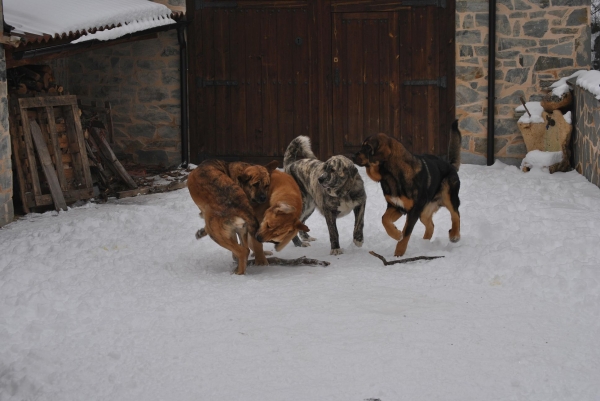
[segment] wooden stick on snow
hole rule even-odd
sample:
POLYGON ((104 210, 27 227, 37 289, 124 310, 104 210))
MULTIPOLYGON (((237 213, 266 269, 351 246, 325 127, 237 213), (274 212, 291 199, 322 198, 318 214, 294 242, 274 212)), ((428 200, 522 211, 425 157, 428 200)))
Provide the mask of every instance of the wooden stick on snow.
POLYGON ((426 256, 422 256, 391 261, 388 262, 383 256, 376 253, 372 251, 368 252, 374 256, 378 258, 382 261, 385 266, 389 265, 407 263, 420 260, 431 260, 439 258, 443 258, 445 256, 434 256, 430 257, 426 256))

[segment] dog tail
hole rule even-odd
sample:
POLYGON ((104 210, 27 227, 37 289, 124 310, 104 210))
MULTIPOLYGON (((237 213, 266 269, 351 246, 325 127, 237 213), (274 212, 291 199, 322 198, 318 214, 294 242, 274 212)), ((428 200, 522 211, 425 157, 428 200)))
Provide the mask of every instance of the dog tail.
POLYGON ((298 136, 290 142, 285 152, 284 157, 283 166, 285 170, 289 165, 297 160, 304 159, 317 159, 311 149, 311 145, 310 138, 306 136, 298 136))
POLYGON ((458 127, 458 120, 455 120, 452 125, 450 135, 450 139, 448 153, 448 158, 450 163, 458 170, 459 170, 461 162, 461 144, 462 136, 460 131, 458 127))

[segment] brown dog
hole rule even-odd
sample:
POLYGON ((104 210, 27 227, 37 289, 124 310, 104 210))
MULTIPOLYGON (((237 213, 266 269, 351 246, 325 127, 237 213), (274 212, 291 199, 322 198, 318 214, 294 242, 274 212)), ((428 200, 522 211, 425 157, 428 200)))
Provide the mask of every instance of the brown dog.
POLYGON ((253 212, 251 204, 258 204, 263 203, 267 200, 270 183, 270 173, 277 167, 277 161, 269 163, 266 167, 252 165, 240 162, 230 163, 218 160, 209 160, 203 162, 188 175, 188 186, 191 197, 199 208, 206 223, 205 228, 197 232, 197 238, 202 237, 204 232, 210 236, 216 243, 232 252, 238 263, 235 274, 245 274, 249 252, 248 235, 254 236, 259 226, 253 212), (238 242, 238 235, 241 241, 241 246, 238 242))
POLYGON ((263 204, 253 206, 254 214, 260 224, 259 230, 257 231, 256 236, 251 238, 250 245, 255 254, 255 265, 268 265, 263 248, 262 242, 270 242, 275 243, 275 250, 279 251, 285 247, 297 234, 299 230, 306 232, 310 230, 299 220, 302 212, 302 196, 298 185, 291 175, 274 169, 271 175, 271 182, 268 201, 263 204))
POLYGON ((456 120, 452 126, 449 154, 449 162, 432 155, 412 155, 399 141, 384 134, 379 134, 368 137, 354 157, 354 163, 365 167, 370 178, 380 183, 387 203, 387 208, 382 218, 382 223, 388 235, 398 241, 394 256, 403 256, 415 224, 419 218, 426 228, 423 239, 431 239, 434 231, 433 215, 442 205, 450 211, 452 224, 449 234, 450 241, 457 243, 460 239, 460 215, 458 210, 460 203, 459 196, 460 182, 457 171, 460 165, 460 148, 461 136, 456 120), (402 233, 395 227, 394 223, 404 214, 408 215, 402 233))

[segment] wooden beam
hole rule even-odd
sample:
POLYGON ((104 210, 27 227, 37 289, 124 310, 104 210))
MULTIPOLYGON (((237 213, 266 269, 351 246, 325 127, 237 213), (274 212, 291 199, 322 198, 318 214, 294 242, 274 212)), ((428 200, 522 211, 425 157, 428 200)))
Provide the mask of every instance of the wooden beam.
POLYGON ((51 194, 56 210, 67 210, 67 206, 63 194, 55 169, 50 156, 46 142, 43 137, 41 130, 35 119, 30 119, 29 122, 32 137, 45 175, 50 189, 51 194))

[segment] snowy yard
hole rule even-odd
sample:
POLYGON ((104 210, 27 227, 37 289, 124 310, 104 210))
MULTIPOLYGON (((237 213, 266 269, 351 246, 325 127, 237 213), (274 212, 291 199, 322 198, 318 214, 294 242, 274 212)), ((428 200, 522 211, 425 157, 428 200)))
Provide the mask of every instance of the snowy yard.
POLYGON ((330 257, 327 229, 323 217, 315 213, 307 223, 317 241, 307 250, 289 246, 276 256, 292 258, 304 255, 332 262, 329 267, 250 267, 248 276, 234 276, 231 254, 207 238, 197 242, 193 233, 203 224, 187 190, 83 206, 58 214, 30 215, 0 231, 0 400, 159 400, 296 401, 431 400, 481 401, 502 400, 600 400, 600 190, 575 172, 550 175, 533 171, 527 174, 499 163, 493 167, 461 166, 462 238, 456 245, 449 242, 450 215, 444 208, 435 217, 436 231, 431 242, 422 240, 424 226, 418 222, 405 257, 442 255, 446 258, 404 265, 385 266, 367 251, 372 250, 392 260, 395 242, 385 234, 380 220, 385 207, 380 188, 363 174, 368 194, 364 247, 352 246, 353 215, 338 221, 343 255, 330 257))

